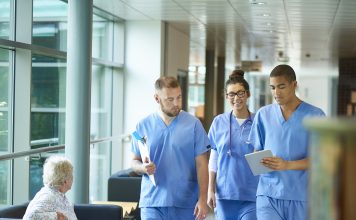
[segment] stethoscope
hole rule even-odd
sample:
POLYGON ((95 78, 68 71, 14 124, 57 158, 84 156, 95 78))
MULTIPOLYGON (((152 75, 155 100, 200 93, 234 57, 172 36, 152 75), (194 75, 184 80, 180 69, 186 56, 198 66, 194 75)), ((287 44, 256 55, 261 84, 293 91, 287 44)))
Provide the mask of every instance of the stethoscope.
MULTIPOLYGON (((252 120, 250 111, 248 111, 249 115, 247 119, 245 120, 241 126, 239 137, 239 138, 241 141, 243 137, 243 133, 246 127, 249 125, 251 126, 252 124, 252 120)), ((230 157, 232 155, 231 144, 231 133, 232 129, 231 128, 233 115, 232 114, 232 110, 229 116, 229 148, 227 152, 227 153, 230 157)), ((249 142, 246 138, 246 140, 244 140, 244 143, 249 144, 249 142)))

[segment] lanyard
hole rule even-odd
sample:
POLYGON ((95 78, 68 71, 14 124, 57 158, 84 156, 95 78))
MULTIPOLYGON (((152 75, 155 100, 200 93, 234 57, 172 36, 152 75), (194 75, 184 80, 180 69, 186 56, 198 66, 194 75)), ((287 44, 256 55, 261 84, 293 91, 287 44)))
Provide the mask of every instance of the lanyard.
MULTIPOLYGON (((239 138, 241 141, 243 138, 243 133, 247 125, 252 125, 252 121, 250 112, 248 110, 249 115, 247 119, 244 121, 240 127, 240 131, 239 138)), ((230 157, 232 154, 231 140, 232 126, 232 120, 233 116, 232 115, 232 110, 229 116, 229 148, 227 152, 227 153, 230 157)), ((248 144, 248 140, 244 140, 243 142, 248 144)))

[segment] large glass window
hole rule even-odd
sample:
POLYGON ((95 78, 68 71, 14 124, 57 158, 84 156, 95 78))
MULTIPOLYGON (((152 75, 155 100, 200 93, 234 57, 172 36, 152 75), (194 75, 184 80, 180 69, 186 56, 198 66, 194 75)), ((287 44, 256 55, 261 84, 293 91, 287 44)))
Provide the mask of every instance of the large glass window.
POLYGON ((10 23, 11 5, 11 0, 0 0, 0 38, 6 39, 10 39, 10 23))
MULTIPOLYGON (((31 149, 61 144, 65 144, 65 112, 66 80, 66 60, 48 56, 32 55, 32 62, 31 89, 31 127, 30 131, 31 137, 31 149)), ((66 51, 67 45, 67 2, 59 0, 33 0, 33 23, 32 38, 33 44, 61 51, 66 51)), ((35 155, 30 157, 30 163, 29 194, 31 199, 43 185, 42 177, 44 160, 51 154, 64 154, 64 151, 58 152, 44 153, 39 156, 35 155)))
MULTIPOLYGON (((66 68, 66 60, 46 56, 32 55, 32 62, 31 89, 31 149, 48 146, 61 144, 65 143, 65 104, 66 68)), ((48 155, 46 154, 41 154, 41 156, 30 156, 30 197, 31 199, 42 186, 42 174, 43 164, 48 155)))
MULTIPOLYGON (((12 52, 4 49, 0 49, 0 154, 9 153, 11 150, 11 121, 11 103, 10 101, 12 84, 11 83, 10 59, 12 52)), ((0 204, 8 204, 10 199, 10 186, 11 188, 10 179, 10 165, 9 161, 0 161, 0 204)))
POLYGON ((31 148, 37 148, 43 146, 62 144, 64 143, 64 135, 65 119, 64 115, 65 107, 66 68, 66 61, 67 60, 36 55, 32 55, 31 94, 31 148))
MULTIPOLYGON (((49 57, 39 56, 33 56, 31 95, 31 148, 36 148, 65 143, 64 139, 65 133, 65 114, 64 110, 65 106, 65 93, 66 65, 65 60, 60 60, 49 57)), ((66 51, 67 41, 67 5, 64 1, 56 0, 34 0, 33 25, 33 43, 39 45, 57 50, 66 51)), ((91 105, 91 128, 90 130, 91 140, 96 140, 102 138, 111 136, 112 92, 112 68, 99 65, 93 65, 92 72, 91 105)), ((106 200, 107 196, 107 180, 110 174, 111 142, 92 144, 90 155, 90 197, 91 201, 98 200, 106 200)), ((101 60, 108 61, 113 61, 113 45, 114 21, 95 14, 93 16, 93 23, 92 56, 101 60)), ((31 157, 30 168, 30 196, 31 198, 42 185, 42 171, 45 158, 44 153, 41 157, 31 157)))
MULTIPOLYGON (((51 55, 51 51, 67 51, 67 39, 68 1, 58 0, 32 0, 33 8, 28 7, 28 1, 0 0, 0 38, 14 41, 15 48, 17 43, 14 39, 14 26, 20 27, 32 18, 32 33, 27 33, 26 27, 20 34, 25 38, 32 37, 32 44, 52 49, 46 51, 41 48, 28 46, 32 51, 24 49, 14 51, 0 48, 0 155, 18 151, 27 150, 29 140, 31 149, 46 147, 54 145, 65 144, 65 108, 66 86, 66 58, 58 58, 58 53, 51 55), (23 13, 15 20, 14 13, 15 5, 23 9, 28 8, 28 13, 23 13), (25 76, 31 76, 31 86, 25 77, 20 77, 15 82, 13 76, 19 75, 15 71, 20 69, 25 76), (20 120, 11 119, 22 115, 27 124, 30 119, 30 126, 23 126, 20 120), (20 93, 22 85, 31 90, 27 97, 28 92, 20 93), (15 103, 26 103, 24 108, 13 106, 15 103), (14 99, 14 94, 19 94, 20 101, 14 99), (12 68, 14 63, 22 68, 12 68), (16 134, 21 133, 30 134, 30 141, 27 135, 16 134), (30 114, 27 105, 30 100, 30 114), (20 110, 13 113, 13 109, 20 110), (32 66, 28 65, 32 60, 32 66)), ((93 24, 92 55, 94 59, 92 70, 91 113, 91 126, 90 130, 91 140, 95 140, 112 136, 112 118, 113 98, 113 72, 115 67, 107 65, 112 62, 123 64, 124 58, 124 28, 122 23, 118 24, 117 19, 94 7, 93 24)), ((24 185, 29 181, 29 199, 32 199, 35 194, 42 186, 43 163, 50 154, 64 154, 64 150, 58 152, 44 153, 29 156, 29 179, 22 173, 28 169, 27 164, 21 157, 19 164, 16 160, 0 161, 0 205, 23 200, 23 196, 27 196, 25 189, 18 190, 19 180, 24 179, 24 185), (17 166, 12 166, 13 162, 17 166), (18 169, 13 173, 13 169, 18 169)), ((90 150, 90 197, 91 201, 107 199, 107 180, 111 173, 111 159, 112 145, 111 141, 92 144, 90 150)), ((116 97, 116 102, 121 97, 116 97)))
POLYGON ((66 51, 67 43, 67 5, 64 1, 58 0, 33 0, 33 44, 63 51, 66 51))
POLYGON ((113 59, 112 45, 113 37, 113 22, 109 20, 96 15, 93 15, 93 20, 92 51, 92 56, 95 58, 99 58, 105 60, 112 61, 113 59))
MULTIPOLYGON (((93 140, 112 136, 111 135, 112 101, 112 68, 106 68, 102 66, 94 65, 92 69, 93 72, 92 77, 91 100, 91 126, 90 133, 93 140)), ((110 175, 110 167, 111 142, 104 142, 97 144, 93 144, 90 153, 90 200, 93 201, 107 200, 107 181, 110 175)))
POLYGON ((11 77, 9 64, 9 60, 10 54, 9 50, 1 49, 0 50, 0 152, 5 152, 9 151, 9 128, 10 98, 9 100, 10 95, 10 91, 11 85, 10 81, 11 77))
POLYGON ((189 82, 188 107, 188 111, 192 114, 201 119, 205 118, 204 117, 205 89, 205 67, 203 66, 193 66, 189 67, 189 82))

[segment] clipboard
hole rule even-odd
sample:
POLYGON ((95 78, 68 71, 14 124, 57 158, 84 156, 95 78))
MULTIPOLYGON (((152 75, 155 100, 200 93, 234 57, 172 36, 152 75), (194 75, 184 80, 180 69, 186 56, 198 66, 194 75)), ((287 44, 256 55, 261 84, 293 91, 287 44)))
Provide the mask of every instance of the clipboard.
POLYGON ((262 151, 258 151, 248 154, 246 154, 245 157, 254 176, 256 176, 262 174, 263 174, 274 171, 274 170, 271 169, 265 166, 260 162, 262 158, 269 157, 273 157, 272 151, 270 150, 260 150, 262 151))
MULTIPOLYGON (((137 131, 136 131, 132 133, 132 134, 135 138, 137 141, 139 149, 141 156, 142 162, 143 160, 144 162, 145 158, 148 158, 149 162, 151 162, 149 151, 149 148, 147 144, 147 137, 141 137, 138 133, 137 131)), ((156 182, 154 176, 154 174, 150 174, 152 175, 148 175, 150 179, 154 186, 156 186, 156 182)))

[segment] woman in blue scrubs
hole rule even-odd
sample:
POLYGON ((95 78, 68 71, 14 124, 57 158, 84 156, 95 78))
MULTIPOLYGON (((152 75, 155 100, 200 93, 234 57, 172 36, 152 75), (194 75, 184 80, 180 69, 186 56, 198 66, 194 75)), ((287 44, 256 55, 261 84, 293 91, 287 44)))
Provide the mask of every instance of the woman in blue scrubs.
POLYGON ((208 204, 210 208, 214 208, 216 219, 223 220, 223 219, 234 220, 256 220, 256 192, 258 181, 258 177, 254 177, 243 155, 253 152, 254 148, 247 141, 254 116, 248 109, 247 105, 247 101, 250 96, 249 86, 246 80, 243 78, 244 72, 240 70, 235 70, 229 77, 225 84, 226 98, 233 110, 216 116, 212 124, 208 134, 212 147, 209 163, 209 173, 208 204))

